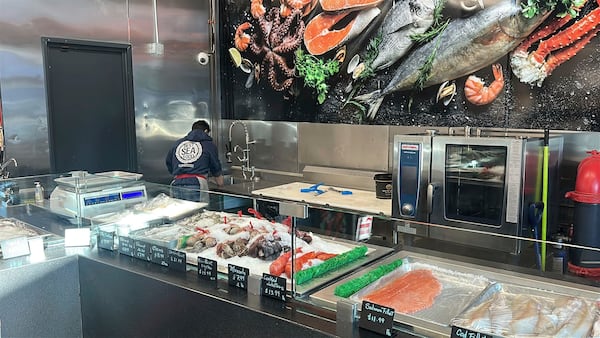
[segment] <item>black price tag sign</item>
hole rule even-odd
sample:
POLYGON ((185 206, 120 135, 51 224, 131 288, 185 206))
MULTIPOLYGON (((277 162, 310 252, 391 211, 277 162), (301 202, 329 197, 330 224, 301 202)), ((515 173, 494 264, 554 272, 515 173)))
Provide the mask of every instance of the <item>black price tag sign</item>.
POLYGON ((168 265, 170 269, 177 271, 181 271, 185 272, 186 270, 186 254, 187 253, 179 251, 170 249, 168 251, 168 265))
POLYGON ((228 264, 228 285, 246 290, 247 290, 248 283, 249 269, 231 264, 228 264))
POLYGON ((151 248, 150 244, 147 243, 142 241, 136 240, 134 242, 134 257, 138 259, 149 261, 150 261, 151 255, 151 248))
POLYGON ((498 337, 490 334, 486 334, 471 330, 455 326, 451 326, 451 338, 498 338, 498 337))
POLYGON ((162 246, 152 245, 151 247, 151 251, 150 260, 151 262, 159 265, 167 267, 169 266, 168 260, 168 255, 167 248, 162 246))
POLYGON ((98 237, 98 247, 104 249, 114 251, 115 243, 115 232, 110 232, 99 230, 98 237))
POLYGON ((280 300, 285 301, 285 298, 287 286, 287 280, 284 278, 264 273, 261 282, 261 295, 264 296, 280 300))
POLYGON ((120 236, 119 239, 119 246, 118 250, 120 254, 126 255, 129 256, 134 257, 134 248, 135 250, 134 244, 134 240, 128 237, 124 237, 120 236))
POLYGON ((365 301, 362 302, 361 314, 359 322, 359 327, 381 334, 387 336, 392 336, 392 329, 395 311, 394 309, 365 301))
POLYGON ((216 282, 217 278, 217 261, 204 258, 198 256, 198 276, 202 279, 216 282))

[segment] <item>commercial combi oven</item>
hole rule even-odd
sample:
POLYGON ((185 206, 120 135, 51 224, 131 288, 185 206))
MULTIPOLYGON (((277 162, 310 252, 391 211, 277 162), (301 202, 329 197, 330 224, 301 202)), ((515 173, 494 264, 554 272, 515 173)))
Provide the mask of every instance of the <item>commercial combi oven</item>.
MULTIPOLYGON (((532 227, 527 216, 530 204, 542 200, 542 167, 544 137, 473 136, 469 135, 437 135, 429 133, 425 135, 395 135, 394 140, 392 215, 397 218, 429 223, 445 227, 427 226, 424 234, 432 238, 446 240, 461 244, 498 250, 519 255, 521 248, 520 241, 514 237, 498 236, 489 236, 484 233, 503 234, 513 236, 530 236, 532 227)), ((549 199, 558 205, 558 171, 562 150, 562 137, 551 137, 549 141, 549 199)), ((548 224, 556 228, 558 207, 548 209, 548 224)))

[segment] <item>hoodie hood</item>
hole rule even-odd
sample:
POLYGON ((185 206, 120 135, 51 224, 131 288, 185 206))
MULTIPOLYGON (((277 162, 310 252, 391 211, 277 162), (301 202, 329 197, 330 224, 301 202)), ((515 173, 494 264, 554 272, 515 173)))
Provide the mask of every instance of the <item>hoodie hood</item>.
POLYGON ((199 142, 208 141, 212 141, 212 139, 208 134, 201 130, 192 130, 183 138, 186 140, 199 142))

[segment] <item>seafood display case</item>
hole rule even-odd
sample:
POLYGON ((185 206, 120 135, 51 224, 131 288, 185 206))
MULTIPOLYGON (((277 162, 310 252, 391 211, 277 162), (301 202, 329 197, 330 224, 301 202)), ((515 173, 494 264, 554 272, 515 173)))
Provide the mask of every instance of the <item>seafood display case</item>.
MULTIPOLYGON (((347 208, 338 209, 329 205, 319 206, 264 196, 232 194, 220 191, 209 191, 202 202, 183 200, 174 197, 170 186, 144 181, 139 177, 134 179, 134 185, 143 185, 146 198, 138 203, 131 203, 107 213, 86 217, 75 217, 83 222, 75 224, 61 213, 53 213, 46 193, 44 201, 37 203, 20 190, 23 203, 5 208, 10 216, 2 221, 11 222, 25 230, 56 223, 62 228, 90 226, 92 235, 92 248, 99 251, 108 249, 117 254, 156 263, 149 257, 122 250, 122 243, 147 244, 152 247, 160 247, 185 255, 183 265, 186 272, 200 276, 208 262, 214 262, 215 279, 220 287, 232 287, 228 282, 233 267, 247 270, 248 294, 263 295, 261 283, 268 276, 284 280, 285 292, 281 300, 297 303, 308 313, 330 319, 335 318, 342 323, 340 309, 350 306, 356 309, 350 320, 357 322, 361 315, 361 305, 366 301, 395 309, 393 329, 413 335, 446 337, 457 328, 503 337, 531 334, 557 335, 563 330, 571 333, 592 332, 594 325, 599 326, 597 287, 536 275, 536 270, 526 269, 528 274, 518 272, 510 266, 480 265, 469 261, 419 253, 406 246, 388 247, 371 244, 369 240, 351 240, 325 233, 298 221, 308 215, 307 208, 315 208, 324 211, 351 213, 347 208), (225 197, 241 200, 237 208, 228 208, 222 202, 225 197), (278 206, 268 214, 260 214, 260 205, 267 204, 278 206), (113 239, 111 248, 101 244, 102 234, 109 234, 113 239)), ((52 191, 53 183, 71 177, 58 175, 34 179, 52 191)), ((50 236, 53 231, 40 227, 35 236, 50 236)), ((17 182, 21 186, 34 186, 32 178, 17 182)), ((522 238, 524 246, 534 245, 534 239, 522 238)), ((405 221, 378 215, 383 221, 405 221)), ((355 211, 356 216, 366 216, 366 211, 355 211)), ((437 226, 440 232, 444 232, 444 226, 437 226)), ((493 238, 501 235, 487 233, 493 238)))
POLYGON ((278 201, 246 196, 232 196, 243 201, 237 209, 226 208, 222 201, 231 194, 215 191, 208 191, 204 202, 190 202, 171 197, 171 187, 159 184, 144 182, 148 200, 128 207, 121 211, 97 216, 91 218, 93 234, 108 233, 114 237, 114 250, 120 250, 119 243, 134 241, 162 247, 183 253, 189 270, 203 269, 206 262, 216 265, 217 278, 226 279, 231 265, 248 270, 248 278, 258 281, 266 274, 284 279, 288 296, 302 296, 334 280, 355 269, 370 263, 392 252, 390 248, 341 239, 312 232, 309 228, 298 230, 294 216, 281 214, 262 215, 255 207, 263 202, 279 204, 278 201))
POLYGON ((580 337, 597 336, 600 323, 598 304, 599 298, 597 288, 571 283, 491 268, 408 251, 400 251, 352 274, 310 295, 309 300, 313 304, 334 310, 340 301, 354 303, 359 310, 362 302, 367 301, 396 309, 394 319, 405 332, 417 335, 449 337, 453 329, 468 330, 498 337, 529 336, 563 336, 580 337))

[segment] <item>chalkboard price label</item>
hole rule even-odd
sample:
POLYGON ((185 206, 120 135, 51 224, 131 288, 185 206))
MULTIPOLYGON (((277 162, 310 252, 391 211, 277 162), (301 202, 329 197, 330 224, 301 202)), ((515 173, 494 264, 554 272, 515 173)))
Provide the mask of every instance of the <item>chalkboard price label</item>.
POLYGON ((392 329, 395 312, 393 308, 382 306, 371 302, 363 301, 362 303, 361 314, 359 322, 359 327, 381 334, 387 336, 392 336, 392 329))
POLYGON ((263 273, 261 284, 261 295, 264 296, 280 300, 285 301, 285 298, 287 286, 287 281, 285 278, 272 275, 271 274, 263 273))
POLYGON ((134 245, 134 240, 128 237, 119 236, 119 245, 118 249, 119 253, 125 255, 129 256, 134 257, 135 246, 134 245))
POLYGON ((249 269, 231 264, 228 264, 228 284, 231 286, 246 290, 247 290, 248 284, 249 269))
POLYGON ((147 243, 142 241, 136 240, 134 242, 134 257, 138 259, 149 261, 150 261, 151 255, 151 246, 147 243))
POLYGON ((115 245, 115 232, 113 231, 111 232, 99 230, 98 235, 98 247, 104 249, 114 251, 115 245))
POLYGON ((153 263, 163 266, 167 267, 169 266, 168 259, 169 261, 168 255, 167 248, 162 246, 152 245, 150 251, 151 251, 150 260, 153 263))
POLYGON ((496 336, 490 334, 486 334, 471 330, 455 326, 451 326, 451 338, 498 338, 500 337, 496 336))
POLYGON ((185 272, 186 270, 186 253, 184 252, 179 251, 171 249, 169 249, 168 252, 168 265, 170 269, 177 271, 181 271, 185 272))
POLYGON ((198 276, 202 279, 216 282, 217 278, 217 261, 200 257, 198 257, 198 276))

